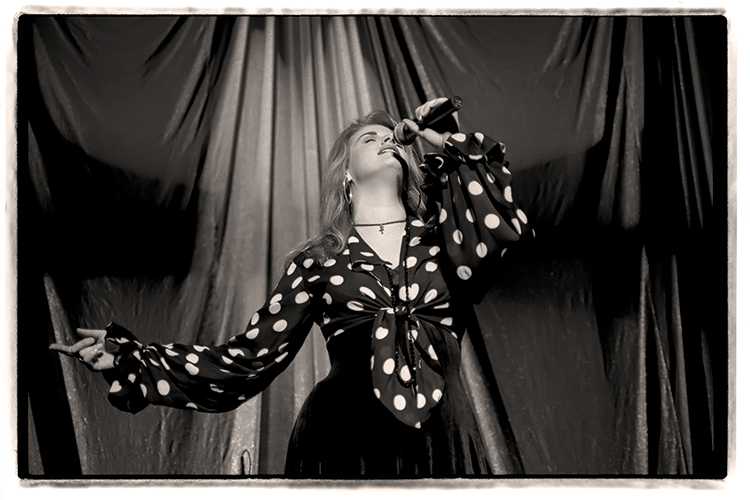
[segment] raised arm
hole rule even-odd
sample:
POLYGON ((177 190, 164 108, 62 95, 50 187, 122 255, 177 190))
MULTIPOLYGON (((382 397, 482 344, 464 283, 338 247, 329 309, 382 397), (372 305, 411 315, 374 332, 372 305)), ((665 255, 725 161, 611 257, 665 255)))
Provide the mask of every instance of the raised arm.
MULTIPOLYGON (((488 259, 501 258, 512 244, 527 236, 533 236, 533 230, 529 227, 526 215, 517 204, 512 191, 512 176, 505 158, 506 146, 480 133, 440 133, 430 130, 417 130, 409 120, 404 120, 407 125, 435 147, 443 149, 440 153, 427 153, 421 168, 425 176, 423 190, 430 201, 436 204, 438 223, 454 277, 470 286, 480 280, 478 270, 488 259)), ((429 109, 440 104, 443 98, 428 102, 416 110, 417 117, 429 113, 429 109)))

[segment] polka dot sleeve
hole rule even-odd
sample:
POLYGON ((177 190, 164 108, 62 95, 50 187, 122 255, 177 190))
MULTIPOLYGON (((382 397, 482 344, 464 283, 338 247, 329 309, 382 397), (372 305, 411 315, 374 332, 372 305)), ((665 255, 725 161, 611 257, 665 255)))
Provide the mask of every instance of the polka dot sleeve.
POLYGON ((427 154, 421 167, 426 176, 423 188, 429 199, 437 204, 438 222, 449 258, 454 267, 454 272, 459 281, 471 282, 478 279, 477 271, 485 260, 495 256, 503 256, 510 245, 523 237, 533 234, 525 214, 515 203, 511 186, 512 177, 505 160, 505 146, 478 132, 473 134, 455 133, 447 140, 443 154, 427 154))
POLYGON ((111 385, 108 399, 118 409, 134 413, 151 404, 208 412, 219 412, 232 410, 267 387, 274 378, 287 367, 303 343, 313 324, 311 296, 306 289, 299 267, 293 262, 287 269, 265 305, 253 315, 245 331, 220 346, 206 346, 173 344, 161 345, 143 345, 128 330, 112 322, 107 328, 107 340, 120 346, 115 359, 116 368, 105 374, 111 385))

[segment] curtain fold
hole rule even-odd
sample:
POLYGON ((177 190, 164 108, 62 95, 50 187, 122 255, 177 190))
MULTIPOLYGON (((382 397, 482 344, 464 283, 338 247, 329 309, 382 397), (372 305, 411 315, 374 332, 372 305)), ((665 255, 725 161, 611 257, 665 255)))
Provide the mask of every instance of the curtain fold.
MULTIPOLYGON (((376 108, 404 118, 425 100, 454 93, 464 97, 461 125, 507 143, 516 196, 536 228, 538 240, 511 253, 494 270, 497 284, 475 308, 477 331, 465 338, 461 378, 473 403, 494 474, 720 474, 726 447, 726 329, 721 272, 724 258, 725 147, 721 133, 727 82, 715 71, 726 51, 726 21, 721 18, 393 17, 31 17, 22 18, 19 34, 19 75, 30 85, 19 85, 19 147, 27 159, 18 163, 30 182, 19 186, 19 206, 34 207, 23 216, 23 249, 39 249, 19 256, 19 274, 46 291, 57 341, 71 343, 75 327, 101 328, 111 320, 128 326, 144 341, 218 344, 240 331, 279 276, 281 260, 299 241, 316 232, 320 175, 332 142, 349 121, 376 108)), ((83 474, 238 474, 243 467, 250 474, 282 474, 288 437, 304 398, 329 369, 324 339, 315 328, 290 367, 261 395, 229 414, 197 414, 153 406, 134 416, 118 413, 102 398, 108 389, 101 377, 60 360, 83 474)), ((21 369, 35 360, 32 346, 19 352, 21 369)), ((19 335, 26 335, 31 321, 19 315, 19 335)))

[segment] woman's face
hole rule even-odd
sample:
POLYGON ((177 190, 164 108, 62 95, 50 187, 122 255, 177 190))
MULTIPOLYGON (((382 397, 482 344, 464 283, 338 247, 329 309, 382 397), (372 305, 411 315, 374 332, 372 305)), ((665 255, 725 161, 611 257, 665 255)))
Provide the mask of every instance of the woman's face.
POLYGON ((393 180, 400 184, 403 177, 404 148, 396 143, 393 138, 393 130, 381 125, 366 125, 353 134, 349 144, 350 148, 349 168, 350 174, 355 183, 363 183, 380 178, 385 181, 393 180))

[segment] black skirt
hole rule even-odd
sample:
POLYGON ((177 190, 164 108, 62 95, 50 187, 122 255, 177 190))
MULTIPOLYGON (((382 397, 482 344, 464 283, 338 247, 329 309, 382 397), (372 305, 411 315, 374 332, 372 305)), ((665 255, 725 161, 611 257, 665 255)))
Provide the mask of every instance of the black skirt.
POLYGON ((443 398, 420 429, 410 427, 396 419, 373 394, 370 366, 372 325, 368 323, 330 339, 328 349, 331 362, 331 373, 314 388, 301 409, 289 443, 285 474, 290 477, 329 478, 461 477, 490 474, 489 468, 473 411, 459 380, 460 352, 456 341, 427 323, 426 330, 443 366, 445 383, 443 398))

